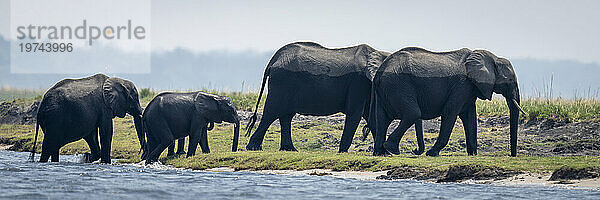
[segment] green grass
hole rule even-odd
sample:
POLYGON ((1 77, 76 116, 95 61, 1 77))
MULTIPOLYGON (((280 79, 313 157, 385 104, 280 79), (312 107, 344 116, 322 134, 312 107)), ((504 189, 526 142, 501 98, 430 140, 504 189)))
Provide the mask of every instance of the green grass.
MULTIPOLYGON (((600 118, 600 100, 594 99, 579 99, 573 100, 557 98, 558 99, 541 99, 534 98, 530 99, 523 99, 521 102, 521 108, 528 114, 523 117, 529 120, 548 119, 552 119, 560 121, 568 121, 572 122, 579 121, 592 120, 600 118)), ((501 100, 496 99, 491 101, 484 101, 480 100, 476 101, 478 114, 480 116, 499 116, 508 115, 509 113, 508 107, 503 99, 501 100)))

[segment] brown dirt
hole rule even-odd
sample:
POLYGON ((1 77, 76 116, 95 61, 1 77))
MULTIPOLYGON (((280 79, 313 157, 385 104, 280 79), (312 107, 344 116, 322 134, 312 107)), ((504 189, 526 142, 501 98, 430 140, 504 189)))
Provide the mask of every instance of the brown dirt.
POLYGON ((552 181, 577 180, 597 178, 600 177, 600 168, 586 167, 588 168, 579 168, 579 169, 568 167, 563 167, 559 169, 553 172, 553 173, 549 180, 552 181))

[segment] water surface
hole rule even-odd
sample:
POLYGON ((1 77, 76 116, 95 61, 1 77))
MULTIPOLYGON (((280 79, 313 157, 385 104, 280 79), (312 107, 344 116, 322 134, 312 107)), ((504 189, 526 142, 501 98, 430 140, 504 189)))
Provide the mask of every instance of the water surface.
POLYGON ((511 187, 487 185, 450 183, 446 184, 427 183, 416 181, 370 181, 338 178, 325 176, 302 176, 263 174, 248 172, 208 172, 187 170, 147 168, 125 164, 121 165, 91 164, 78 163, 79 156, 61 156, 61 163, 27 163, 28 153, 7 151, 0 151, 0 198, 5 199, 153 199, 297 199, 463 199, 512 199, 516 198, 539 199, 600 199, 600 191, 564 189, 557 187, 511 187))

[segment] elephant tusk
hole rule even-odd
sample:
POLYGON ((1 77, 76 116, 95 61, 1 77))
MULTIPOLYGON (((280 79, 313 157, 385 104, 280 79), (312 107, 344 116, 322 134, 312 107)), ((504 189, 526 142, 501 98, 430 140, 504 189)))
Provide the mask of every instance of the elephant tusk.
POLYGON ((527 115, 527 114, 520 106, 516 101, 515 99, 512 99, 513 103, 518 109, 522 114, 527 115))

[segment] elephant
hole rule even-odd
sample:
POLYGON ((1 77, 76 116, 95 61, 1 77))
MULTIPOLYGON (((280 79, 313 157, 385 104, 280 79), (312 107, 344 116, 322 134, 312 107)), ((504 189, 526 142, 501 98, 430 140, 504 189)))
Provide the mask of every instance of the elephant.
MULTIPOLYGON (((229 97, 223 97, 198 91, 194 92, 182 93, 164 92, 156 96, 148 105, 144 111, 142 118, 144 126, 140 139, 140 143, 146 144, 141 159, 145 160, 149 163, 157 161, 159 156, 169 145, 173 144, 175 139, 180 139, 190 135, 187 156, 194 156, 199 142, 203 153, 210 153, 207 138, 207 130, 213 126, 213 123, 229 122, 234 124, 234 131, 232 151, 236 152, 239 138, 239 128, 240 120, 235 107, 232 101, 229 97), (147 141, 143 140, 145 135, 147 141)), ((180 142, 180 146, 184 142, 180 142)))
MULTIPOLYGON (((303 115, 324 116, 341 112, 346 115, 343 132, 338 152, 347 152, 351 144, 355 132, 362 117, 368 120, 370 102, 371 81, 376 70, 389 53, 377 50, 365 44, 345 48, 331 49, 312 42, 295 42, 284 46, 275 53, 267 65, 263 75, 262 84, 255 110, 248 123, 246 137, 250 134, 257 119, 258 108, 267 80, 269 85, 262 118, 258 127, 250 138, 246 150, 262 150, 262 144, 267 128, 278 118, 281 126, 281 134, 280 151, 297 151, 293 144, 291 137, 291 122, 294 115, 298 113, 303 115)), ((363 133, 368 135, 368 130, 365 126, 363 133)))
MULTIPOLYGON (((180 155, 186 154, 185 149, 184 151, 185 145, 185 138, 182 138, 177 140, 177 144, 178 144, 177 148, 177 152, 175 152, 175 142, 168 146, 168 152, 167 156, 180 155)), ((214 125, 214 124, 212 121, 207 128, 207 131, 211 131, 213 129, 214 125)))
POLYGON ((386 59, 377 71, 373 81, 372 101, 369 124, 374 126, 375 132, 374 155, 399 154, 399 141, 410 126, 417 120, 441 117, 440 133, 434 145, 426 154, 430 156, 438 156, 441 149, 446 146, 458 115, 464 124, 468 155, 477 155, 477 128, 476 99, 491 100, 493 92, 504 96, 510 111, 510 155, 514 157, 517 153, 517 132, 519 120, 519 111, 525 113, 520 106, 520 97, 516 74, 509 60, 498 57, 486 50, 470 50, 466 48, 448 52, 433 52, 417 47, 408 47, 395 52, 386 59), (401 119, 400 124, 387 139, 385 132, 390 123, 393 119, 401 119))
POLYGON ((139 102, 137 89, 134 84, 130 81, 101 74, 97 74, 89 77, 78 79, 65 79, 57 83, 45 93, 38 109, 34 144, 31 154, 31 160, 34 160, 38 132, 40 127, 44 134, 40 162, 47 162, 50 157, 52 162, 59 162, 59 149, 66 144, 76 141, 83 138, 89 146, 91 153, 86 153, 86 162, 92 162, 100 159, 102 163, 111 163, 110 153, 113 130, 112 119, 116 117, 123 118, 127 114, 133 116, 138 138, 142 125, 141 117, 142 111, 139 102))

